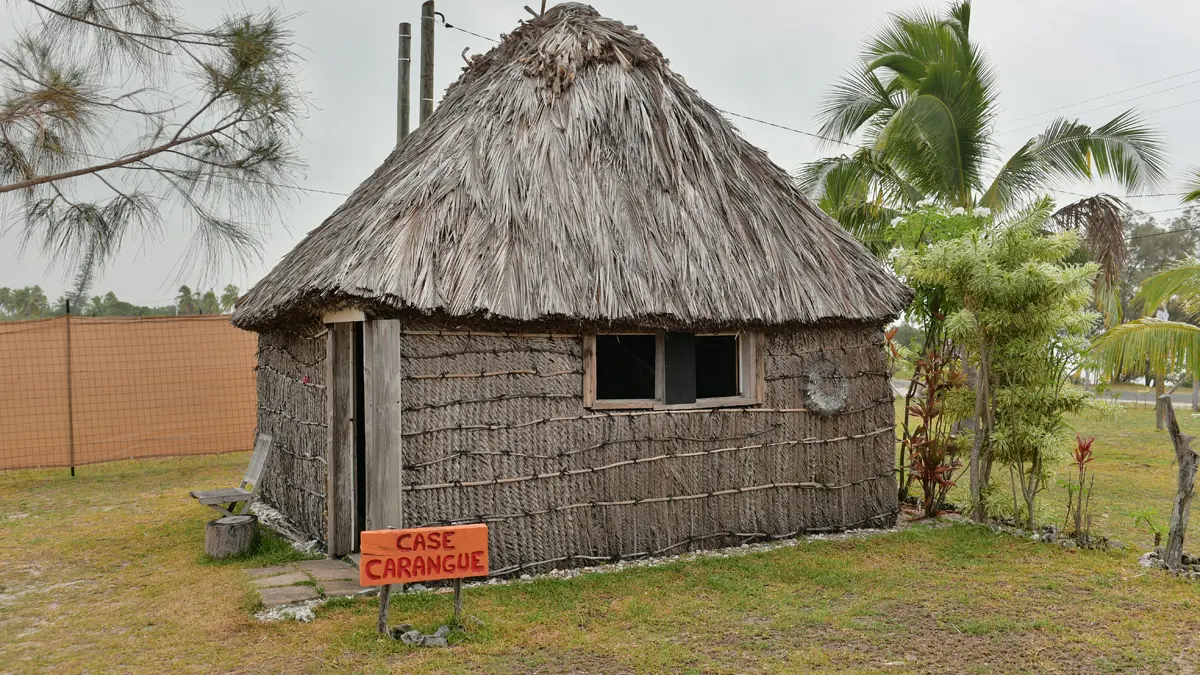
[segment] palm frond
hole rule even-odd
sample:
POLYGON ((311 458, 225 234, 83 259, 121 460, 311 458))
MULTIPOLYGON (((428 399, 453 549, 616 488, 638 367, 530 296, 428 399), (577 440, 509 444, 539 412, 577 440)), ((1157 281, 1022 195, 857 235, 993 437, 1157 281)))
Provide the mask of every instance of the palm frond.
POLYGON ((1100 263, 1103 281, 1110 286, 1117 284, 1128 257, 1128 246, 1125 237, 1124 225, 1129 209, 1125 203, 1111 195, 1101 194, 1077 201, 1062 208, 1053 215, 1052 222, 1057 229, 1079 231, 1084 234, 1084 248, 1095 262, 1100 263))
POLYGON ((1150 128, 1134 111, 1130 110, 1119 115, 1106 124, 1094 129, 1077 121, 1060 118, 1052 122, 1037 139, 1031 151, 1044 164, 1042 168, 1044 179, 1059 178, 1074 180, 1110 179, 1119 182, 1127 191, 1134 192, 1160 186, 1164 181, 1166 164, 1165 147, 1160 134, 1150 128))
POLYGON ((853 154, 821 159, 801 166, 794 174, 798 186, 816 202, 818 206, 877 254, 885 253, 893 244, 890 234, 891 222, 899 213, 898 208, 910 207, 922 198, 922 194, 900 176, 871 149, 861 149, 853 154))
POLYGON ((1186 194, 1182 197, 1182 202, 1188 203, 1200 201, 1200 167, 1191 169, 1191 176, 1185 184, 1186 194))
POLYGON ((1095 306, 1099 311, 1103 320, 1105 329, 1110 328, 1121 324, 1124 319, 1121 301, 1120 286, 1119 282, 1109 282, 1102 273, 1096 277, 1094 290, 1095 306))
POLYGON ((1024 197, 1036 191, 1044 184, 1047 177, 1046 165, 1039 157, 1035 151, 1037 140, 1031 139, 1015 152, 1001 167, 979 201, 980 205, 987 207, 998 213, 1003 213, 1015 205, 1024 197))
POLYGON ((1142 318, 1110 329, 1094 341, 1089 356, 1093 363, 1112 377, 1118 377, 1143 374, 1148 360, 1152 369, 1161 372, 1171 372, 1183 366, 1193 376, 1197 374, 1197 361, 1200 356, 1200 327, 1185 323, 1146 318, 1142 318))
POLYGON ((1158 273, 1144 280, 1134 300, 1143 307, 1144 314, 1148 315, 1154 312, 1160 307, 1174 300, 1191 316, 1200 315, 1200 260, 1187 260, 1169 269, 1158 273))
POLYGON ((851 137, 878 115, 885 115, 895 110, 898 104, 894 97, 894 91, 882 82, 874 71, 866 67, 858 67, 840 80, 823 100, 816 116, 820 123, 819 133, 823 136, 841 141, 851 137))

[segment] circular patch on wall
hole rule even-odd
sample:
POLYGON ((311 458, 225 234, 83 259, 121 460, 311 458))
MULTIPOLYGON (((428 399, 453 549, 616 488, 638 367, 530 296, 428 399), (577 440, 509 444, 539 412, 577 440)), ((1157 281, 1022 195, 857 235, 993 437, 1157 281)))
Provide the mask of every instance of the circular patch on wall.
POLYGON ((808 409, 823 415, 832 415, 844 410, 848 397, 849 381, 836 363, 826 358, 820 358, 809 367, 805 381, 805 402, 808 409))

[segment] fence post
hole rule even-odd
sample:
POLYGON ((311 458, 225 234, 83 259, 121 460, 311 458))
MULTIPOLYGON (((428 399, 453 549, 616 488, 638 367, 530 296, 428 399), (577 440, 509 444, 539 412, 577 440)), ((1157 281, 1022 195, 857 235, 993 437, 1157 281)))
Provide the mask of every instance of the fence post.
POLYGON ((69 457, 70 473, 71 477, 75 477, 75 448, 73 418, 73 394, 72 371, 71 336, 71 315, 70 300, 67 298, 65 321, 67 402, 68 406, 69 457))

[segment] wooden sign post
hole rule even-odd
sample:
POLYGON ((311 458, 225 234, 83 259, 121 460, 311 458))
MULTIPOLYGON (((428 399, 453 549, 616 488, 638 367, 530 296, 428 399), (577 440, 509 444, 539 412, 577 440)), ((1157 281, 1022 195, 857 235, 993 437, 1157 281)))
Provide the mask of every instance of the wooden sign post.
MULTIPOLYGON (((450 579, 454 580, 454 615, 456 620, 460 618, 462 606, 462 578, 481 577, 488 575, 488 528, 483 524, 468 525, 424 528, 367 531, 361 532, 360 584, 364 586, 378 586, 450 579)), ((381 634, 387 634, 388 599, 381 591, 378 629, 381 634)))

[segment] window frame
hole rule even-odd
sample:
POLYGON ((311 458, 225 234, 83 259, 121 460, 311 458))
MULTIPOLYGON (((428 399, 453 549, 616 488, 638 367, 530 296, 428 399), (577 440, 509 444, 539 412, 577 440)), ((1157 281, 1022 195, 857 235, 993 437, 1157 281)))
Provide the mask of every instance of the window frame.
POLYGON ((739 394, 735 396, 708 398, 699 398, 693 403, 665 404, 666 391, 665 352, 666 330, 627 330, 623 331, 590 332, 583 335, 582 359, 583 363, 583 396, 585 408, 596 410, 656 410, 701 409, 756 406, 763 404, 765 385, 763 334, 753 331, 722 331, 693 333, 696 337, 733 335, 738 337, 738 366, 739 394), (597 365, 596 343, 598 335, 652 335, 656 337, 655 372, 655 399, 598 399, 596 395, 597 365))

